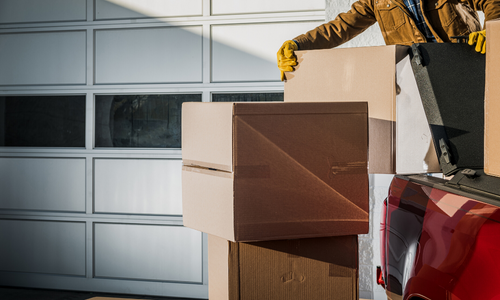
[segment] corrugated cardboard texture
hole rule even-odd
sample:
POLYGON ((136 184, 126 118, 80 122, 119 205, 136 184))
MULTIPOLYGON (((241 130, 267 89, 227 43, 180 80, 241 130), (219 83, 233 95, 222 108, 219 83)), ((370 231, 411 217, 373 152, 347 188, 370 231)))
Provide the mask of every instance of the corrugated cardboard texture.
MULTIPOLYGON (((368 233, 367 122, 367 103, 236 103, 234 107, 233 141, 234 177, 232 190, 227 183, 230 179, 207 172, 184 168, 183 183, 184 222, 185 226, 234 241, 256 241, 358 234, 368 233), (229 221, 233 216, 234 212, 234 224, 230 227, 229 221)), ((201 128, 211 124, 200 124, 201 128)))
POLYGON ((485 102, 485 113, 484 160, 484 169, 486 174, 494 176, 500 177, 500 88, 500 57, 497 56, 500 51, 500 20, 486 22, 487 41, 486 45, 487 49, 486 55, 485 102))
POLYGON ((312 299, 319 300, 327 299, 346 300, 358 299, 358 259, 357 236, 350 236, 323 238, 275 241, 248 243, 235 243, 209 235, 209 299, 214 300, 251 300, 255 299, 264 300, 308 300, 312 299), (221 263, 212 270, 210 260, 221 263), (224 266, 228 268, 223 271, 224 266))
MULTIPOLYGON (((437 159, 433 159, 434 151, 432 147, 428 147, 430 135, 423 111, 420 111, 422 126, 413 127, 407 132, 408 126, 396 124, 396 106, 406 110, 407 101, 414 96, 419 97, 417 88, 404 90, 410 82, 407 78, 402 78, 400 73, 396 79, 396 65, 408 55, 408 46, 382 46, 372 47, 303 51, 296 51, 299 63, 294 72, 286 73, 287 79, 285 83, 285 102, 311 102, 324 101, 328 102, 349 101, 369 101, 369 173, 403 174, 429 172, 439 172, 439 167, 437 159), (396 128, 403 134, 414 137, 413 141, 404 144, 396 142, 396 128), (396 82, 403 83, 406 87, 398 86, 396 82), (397 152, 400 159, 396 160, 397 152), (411 152, 413 155, 404 155, 411 152), (413 91, 415 95, 408 94, 413 91)), ((409 75, 413 77, 411 71, 409 75)))

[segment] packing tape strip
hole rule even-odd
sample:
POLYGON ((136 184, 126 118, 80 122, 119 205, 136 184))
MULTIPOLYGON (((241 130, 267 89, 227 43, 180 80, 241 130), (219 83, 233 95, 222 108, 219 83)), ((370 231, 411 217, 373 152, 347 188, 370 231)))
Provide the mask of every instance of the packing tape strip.
POLYGON ((361 162, 330 162, 330 175, 333 176, 345 174, 365 174, 368 172, 367 169, 367 163, 363 161, 359 161, 361 162))

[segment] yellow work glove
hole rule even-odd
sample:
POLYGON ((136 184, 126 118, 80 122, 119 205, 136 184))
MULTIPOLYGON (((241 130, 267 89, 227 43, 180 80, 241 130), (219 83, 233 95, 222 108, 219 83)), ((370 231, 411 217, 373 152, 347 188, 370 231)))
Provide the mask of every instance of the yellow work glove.
POLYGON ((298 46, 293 40, 288 40, 283 43, 277 54, 277 61, 278 67, 281 72, 281 81, 285 80, 284 72, 290 72, 294 70, 293 67, 297 65, 297 60, 294 51, 298 50, 298 46))
POLYGON ((476 43, 475 51, 483 53, 481 54, 485 54, 486 50, 486 34, 485 30, 481 30, 483 31, 479 31, 470 33, 469 38, 468 45, 472 45, 476 43))

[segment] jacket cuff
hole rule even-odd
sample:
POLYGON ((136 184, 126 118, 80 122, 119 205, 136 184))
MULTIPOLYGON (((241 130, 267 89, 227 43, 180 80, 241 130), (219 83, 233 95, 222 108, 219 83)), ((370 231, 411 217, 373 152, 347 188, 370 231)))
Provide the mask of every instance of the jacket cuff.
POLYGON ((298 46, 298 50, 310 50, 307 46, 309 42, 309 41, 305 35, 300 35, 293 39, 293 40, 297 45, 298 46))

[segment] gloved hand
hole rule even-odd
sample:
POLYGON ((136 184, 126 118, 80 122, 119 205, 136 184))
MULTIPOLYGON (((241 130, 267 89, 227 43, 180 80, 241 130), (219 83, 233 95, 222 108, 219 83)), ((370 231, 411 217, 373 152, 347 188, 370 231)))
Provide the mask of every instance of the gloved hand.
POLYGON ((485 30, 481 30, 483 31, 479 31, 470 33, 469 38, 468 45, 472 45, 476 43, 475 51, 483 53, 481 54, 485 54, 486 50, 486 34, 485 30))
POLYGON ((298 46, 293 40, 288 40, 283 43, 277 54, 277 61, 278 67, 281 72, 281 81, 285 80, 284 79, 284 72, 290 72, 294 70, 293 67, 297 65, 297 60, 294 51, 298 50, 298 46))

